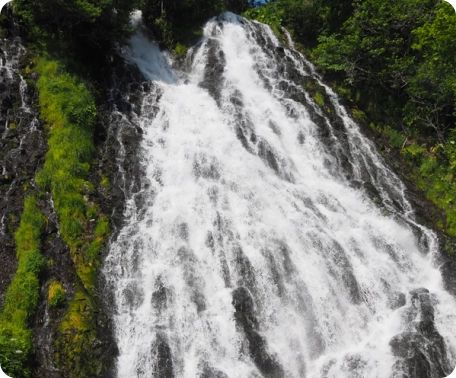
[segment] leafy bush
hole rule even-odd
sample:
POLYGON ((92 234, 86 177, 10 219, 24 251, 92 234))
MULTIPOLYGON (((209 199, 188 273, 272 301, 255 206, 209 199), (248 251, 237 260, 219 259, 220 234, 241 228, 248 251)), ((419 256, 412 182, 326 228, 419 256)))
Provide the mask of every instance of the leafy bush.
POLYGON ((14 13, 22 22, 23 27, 31 36, 34 41, 53 49, 58 53, 64 49, 64 56, 69 54, 77 59, 83 58, 96 60, 108 54, 117 42, 128 36, 128 29, 130 12, 138 7, 140 0, 82 0, 72 1, 50 0, 14 0, 12 6, 14 13))

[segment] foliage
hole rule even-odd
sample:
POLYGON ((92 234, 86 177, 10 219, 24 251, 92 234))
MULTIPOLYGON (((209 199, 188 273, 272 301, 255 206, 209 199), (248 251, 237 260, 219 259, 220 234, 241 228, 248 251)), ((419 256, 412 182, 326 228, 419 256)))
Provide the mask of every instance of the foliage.
POLYGON ((446 144, 439 144, 427 149, 422 146, 415 146, 412 144, 405 149, 404 153, 408 159, 413 161, 417 168, 414 170, 413 175, 419 187, 425 192, 426 196, 445 212, 446 216, 446 223, 440 226, 446 230, 449 235, 456 236, 456 182, 455 178, 456 172, 456 130, 452 130, 447 139, 446 144))
MULTIPOLYGON (((176 50, 176 44, 179 46, 192 44, 196 41, 190 38, 186 35, 190 30, 190 34, 197 35, 196 30, 200 28, 202 24, 210 18, 226 10, 232 11, 236 13, 240 13, 246 10, 252 5, 250 0, 171 0, 167 1, 161 0, 144 0, 141 6, 144 21, 152 30, 159 41, 168 48, 176 50)), ((183 52, 182 47, 179 47, 176 52, 183 52)))
POLYGON ((130 12, 138 6, 139 1, 131 0, 83 0, 71 1, 49 0, 13 0, 13 10, 22 22, 23 26, 35 40, 42 40, 51 45, 55 45, 56 50, 63 48, 67 51, 87 56, 100 57, 112 48, 116 41, 122 40, 127 34, 130 12))
POLYGON ((276 35, 280 36, 282 32, 281 28, 283 24, 283 17, 285 10, 283 7, 279 6, 279 2, 270 2, 260 7, 251 8, 242 14, 246 17, 269 25, 276 35))
POLYGON ((43 216, 38 208, 37 201, 34 196, 27 196, 24 202, 24 208, 21 218, 20 224, 15 236, 18 265, 16 273, 5 294, 4 305, 0 315, 0 364, 7 374, 16 377, 27 377, 30 373, 26 367, 32 350, 31 332, 28 328, 28 323, 38 304, 39 296, 39 275, 44 266, 44 259, 40 253, 41 235, 45 221, 43 216))
POLYGON ((276 0, 268 2, 263 6, 250 9, 244 14, 245 16, 270 25, 276 34, 280 34, 281 27, 286 27, 293 35, 297 41, 307 47, 311 47, 315 46, 318 36, 324 33, 330 32, 338 29, 343 22, 349 17, 352 11, 352 0, 276 0))
POLYGON ((446 2, 441 2, 435 7, 433 18, 413 31, 414 42, 412 48, 417 56, 417 63, 416 72, 410 78, 407 93, 410 97, 406 111, 406 122, 411 125, 417 125, 421 128, 427 128, 435 132, 438 142, 444 142, 447 131, 455 126, 456 92, 456 15, 451 5, 446 2))

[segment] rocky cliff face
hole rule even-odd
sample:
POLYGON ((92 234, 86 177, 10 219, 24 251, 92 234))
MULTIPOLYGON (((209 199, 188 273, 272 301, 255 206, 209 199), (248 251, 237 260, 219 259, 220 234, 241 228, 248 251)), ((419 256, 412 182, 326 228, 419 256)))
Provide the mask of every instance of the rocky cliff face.
POLYGON ((28 60, 27 52, 19 36, 12 36, 0 39, 0 293, 3 293, 15 271, 16 265, 14 242, 14 232, 18 226, 19 216, 21 212, 24 192, 28 186, 33 185, 33 178, 37 169, 40 165, 46 149, 46 142, 42 127, 35 107, 36 95, 34 88, 27 84, 22 72, 28 60))
MULTIPOLYGON (((14 233, 19 224, 25 192, 36 186, 34 179, 36 172, 41 168, 47 149, 48 131, 39 118, 37 93, 34 84, 38 76, 33 72, 32 55, 25 46, 20 36, 11 35, 0 40, 0 196, 0 302, 16 270, 17 262, 15 251, 14 233)), ((137 123, 140 97, 143 92, 144 79, 137 69, 116 57, 104 80, 99 81, 102 102, 98 106, 99 119, 95 133, 96 153, 91 172, 90 179, 95 188, 94 201, 99 204, 103 212, 110 215, 114 235, 122 222, 126 193, 134 191, 140 174, 136 154, 141 136, 137 123)), ((66 306, 50 307, 47 300, 49 283, 54 279, 63 284, 68 298, 72 298, 78 284, 78 279, 68 248, 60 237, 58 220, 50 194, 46 194, 39 202, 47 220, 44 232, 42 252, 48 262, 41 278, 40 304, 31 322, 35 348, 31 363, 33 376, 43 376, 51 378, 71 376, 70 367, 56 364, 55 354, 59 352, 56 343, 59 332, 59 325, 67 310, 66 306)), ((98 335, 95 345, 86 346, 104 366, 99 376, 112 376, 110 369, 116 350, 110 327, 111 300, 100 275, 96 290, 98 314, 95 321, 98 335)))

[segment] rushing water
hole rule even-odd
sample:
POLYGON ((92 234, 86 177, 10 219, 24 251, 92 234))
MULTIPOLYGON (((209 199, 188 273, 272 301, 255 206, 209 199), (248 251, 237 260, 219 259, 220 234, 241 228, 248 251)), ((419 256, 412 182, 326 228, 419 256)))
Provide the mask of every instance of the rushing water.
POLYGON ((364 137, 329 87, 323 84, 310 63, 294 49, 283 46, 267 27, 227 13, 207 23, 202 42, 191 50, 179 69, 172 69, 165 55, 139 31, 132 39, 125 57, 140 68, 148 82, 136 122, 143 133, 138 154, 142 174, 139 187, 125 185, 126 198, 125 223, 112 242, 104 273, 113 290, 115 302, 114 325, 119 351, 117 370, 118 377, 338 377, 444 377, 456 363, 456 300, 443 289, 442 279, 434 261, 438 246, 435 234, 415 222, 413 210, 405 195, 405 187, 383 162, 371 142, 364 137), (318 106, 305 88, 317 88, 326 105, 318 106))

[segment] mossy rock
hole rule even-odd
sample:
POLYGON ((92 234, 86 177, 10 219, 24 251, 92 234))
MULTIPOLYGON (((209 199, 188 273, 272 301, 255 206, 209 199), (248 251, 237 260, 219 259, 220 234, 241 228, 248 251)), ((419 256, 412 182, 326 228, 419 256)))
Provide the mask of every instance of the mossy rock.
POLYGON ((76 378, 88 378, 99 377, 104 369, 103 360, 99 357, 102 353, 101 346, 102 344, 97 335, 96 306, 91 298, 85 293, 84 289, 78 289, 69 304, 68 309, 59 327, 59 334, 55 343, 55 359, 58 367, 68 376, 76 378))
POLYGON ((188 49, 186 46, 181 43, 178 42, 175 46, 173 50, 174 54, 179 58, 183 58, 186 56, 188 49))
POLYGON ((62 284, 58 281, 54 280, 49 283, 48 290, 47 298, 49 306, 52 307, 59 307, 65 302, 66 296, 66 291, 62 284))

